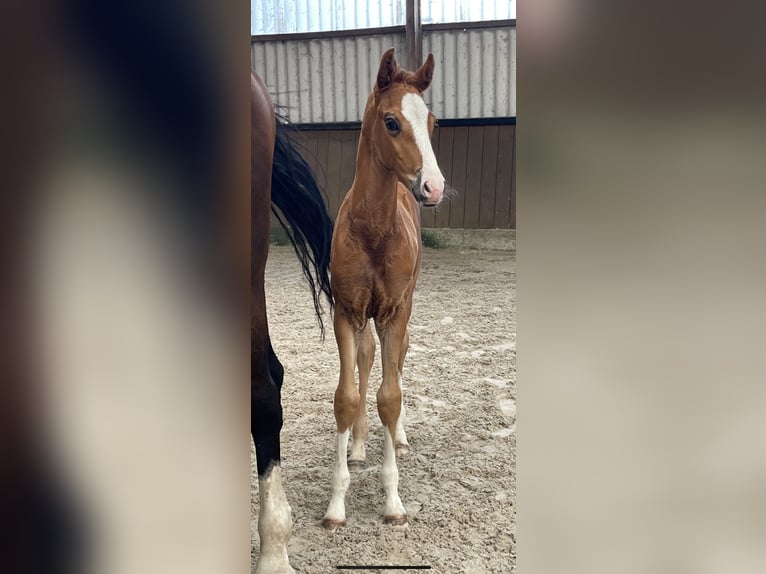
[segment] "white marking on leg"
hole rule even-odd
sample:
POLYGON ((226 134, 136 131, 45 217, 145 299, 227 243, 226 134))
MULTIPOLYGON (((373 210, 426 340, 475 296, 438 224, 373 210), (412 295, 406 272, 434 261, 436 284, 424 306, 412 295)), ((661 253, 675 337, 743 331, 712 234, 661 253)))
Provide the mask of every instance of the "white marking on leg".
POLYGON ((399 479, 395 449, 391 435, 388 429, 384 427, 384 444, 383 461, 381 473, 382 481, 386 496, 384 511, 384 518, 400 518, 406 516, 406 512, 399 496, 398 491, 398 485, 399 479))
POLYGON ((405 409, 402 377, 401 372, 398 375, 398 381, 401 392, 402 390, 401 408, 400 415, 397 421, 396 428, 396 441, 397 445, 408 445, 408 441, 406 436, 404 424, 405 422, 405 409))
POLYGON ((325 514, 323 520, 339 523, 345 522, 345 505, 344 500, 350 481, 350 475, 347 464, 347 450, 350 432, 350 430, 337 434, 336 451, 336 458, 332 478, 332 492, 331 499, 325 514))
POLYGON ((281 467, 277 464, 266 472, 264 477, 259 477, 259 489, 260 511, 258 526, 260 541, 260 554, 256 567, 256 574, 294 574, 294 570, 290 566, 287 551, 287 543, 290 537, 292 525, 292 513, 282 486, 281 467))

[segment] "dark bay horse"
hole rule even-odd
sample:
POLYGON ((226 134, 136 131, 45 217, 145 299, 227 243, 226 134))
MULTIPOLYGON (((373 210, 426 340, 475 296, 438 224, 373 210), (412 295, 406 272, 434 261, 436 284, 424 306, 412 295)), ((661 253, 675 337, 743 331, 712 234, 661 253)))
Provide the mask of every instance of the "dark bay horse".
POLYGON ((392 48, 383 54, 373 89, 368 98, 362 122, 356 162, 355 178, 339 210, 332 243, 331 266, 332 289, 335 300, 334 329, 340 356, 340 378, 334 398, 334 410, 337 426, 336 458, 332 480, 332 496, 321 525, 330 530, 346 523, 344 497, 350 482, 348 464, 364 464, 367 433, 366 410, 367 385, 375 353, 375 342, 368 319, 373 319, 381 344, 383 380, 377 394, 378 413, 385 428, 382 480, 386 495, 383 515, 386 523, 405 524, 408 516, 398 494, 398 472, 395 455, 407 450, 402 401, 402 369, 409 339, 407 328, 422 254, 419 205, 436 206, 443 197, 445 182, 429 141, 436 120, 423 101, 422 94, 430 85, 435 65, 433 55, 429 54, 424 64, 414 73, 399 68, 392 48), (348 462, 346 452, 353 425, 353 440, 348 462), (355 383, 355 366, 359 373, 359 389, 355 383))
POLYGON ((285 228, 299 258, 305 275, 311 287, 315 309, 323 332, 320 298, 324 295, 331 308, 333 304, 328 274, 332 224, 319 189, 310 169, 289 138, 283 123, 275 114, 271 99, 263 83, 257 75, 251 73, 251 185, 252 241, 251 394, 251 431, 255 446, 259 481, 260 512, 258 526, 260 541, 260 553, 256 570, 260 574, 280 574, 293 572, 288 559, 286 545, 291 529, 291 511, 282 486, 280 460, 280 432, 282 424, 281 389, 284 371, 272 347, 269 336, 264 285, 264 275, 269 243, 270 212, 275 205, 280 211, 273 211, 285 228))

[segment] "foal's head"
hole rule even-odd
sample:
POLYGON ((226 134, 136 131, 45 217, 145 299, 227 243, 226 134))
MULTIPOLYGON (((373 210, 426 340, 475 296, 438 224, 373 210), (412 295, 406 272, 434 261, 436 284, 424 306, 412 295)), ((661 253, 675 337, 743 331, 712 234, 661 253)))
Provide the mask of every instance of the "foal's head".
POLYGON ((437 163, 430 141, 436 118, 428 109, 421 95, 430 85, 435 65, 433 55, 429 54, 424 64, 415 73, 399 68, 394 56, 394 47, 383 53, 374 88, 367 103, 362 128, 371 139, 375 155, 384 167, 392 171, 402 183, 410 189, 418 202, 428 206, 433 206, 439 203, 443 197, 445 181, 437 163))

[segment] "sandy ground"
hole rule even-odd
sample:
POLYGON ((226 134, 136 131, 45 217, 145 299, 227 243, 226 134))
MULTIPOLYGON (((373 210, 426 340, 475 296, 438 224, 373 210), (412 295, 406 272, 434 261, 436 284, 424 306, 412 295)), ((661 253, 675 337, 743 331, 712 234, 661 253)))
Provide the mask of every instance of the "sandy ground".
MULTIPOLYGON (((269 320, 274 347, 286 369, 283 396, 285 420, 282 436, 284 486, 293 511, 294 525, 288 548, 293 567, 301 574, 337 573, 337 565, 430 565, 434 573, 515 573, 515 254, 511 252, 426 249, 410 322, 411 345, 404 368, 404 396, 410 452, 399 459, 400 482, 399 491, 411 522, 405 527, 393 527, 382 524, 383 492, 380 477, 383 432, 374 401, 381 377, 379 349, 371 376, 367 404, 370 427, 366 469, 351 472, 351 484, 346 498, 347 526, 330 533, 318 525, 329 500, 335 433, 332 399, 338 376, 338 357, 329 317, 325 342, 321 341, 308 290, 291 247, 272 247, 266 274, 269 320)), ((257 475, 253 466, 253 566, 258 555, 257 512, 257 475)))

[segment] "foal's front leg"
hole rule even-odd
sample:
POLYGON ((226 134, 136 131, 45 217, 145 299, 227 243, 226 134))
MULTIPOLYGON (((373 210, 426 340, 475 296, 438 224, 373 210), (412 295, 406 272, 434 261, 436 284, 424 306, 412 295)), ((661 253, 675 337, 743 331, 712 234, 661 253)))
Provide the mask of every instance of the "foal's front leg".
POLYGON ((345 495, 350 482, 350 477, 347 461, 347 450, 350 432, 359 407, 360 397, 355 382, 355 370, 358 346, 358 335, 350 321, 346 318, 341 309, 336 308, 334 319, 334 329, 340 357, 340 372, 339 383, 334 396, 334 412, 337 426, 336 445, 336 457, 333 469, 331 498, 326 512, 321 523, 324 528, 333 529, 346 524, 345 508, 345 495))
POLYGON ((363 468, 366 460, 366 443, 368 436, 368 427, 366 409, 366 399, 370 372, 373 365, 376 346, 370 323, 360 334, 357 355, 357 366, 359 377, 359 389, 360 399, 352 431, 352 442, 348 461, 349 467, 359 469, 363 468))
POLYGON ((405 336, 407 319, 400 316, 383 327, 378 327, 378 332, 381 343, 383 382, 377 393, 377 403, 379 415, 384 426, 384 449, 381 475, 386 497, 384 509, 384 523, 399 525, 407 523, 407 515, 398 493, 399 476, 396 460, 397 429, 400 424, 402 393, 399 372, 399 364, 405 336))

